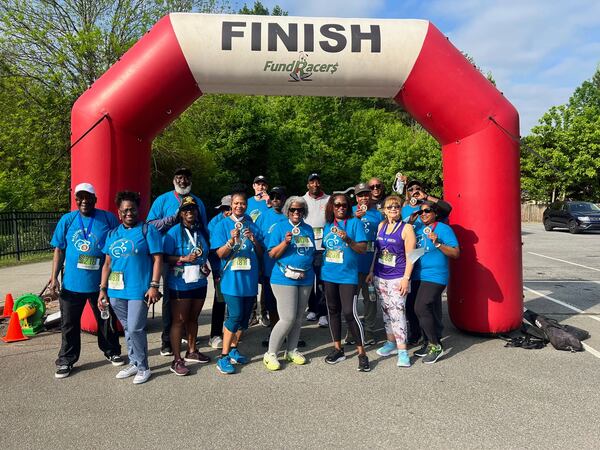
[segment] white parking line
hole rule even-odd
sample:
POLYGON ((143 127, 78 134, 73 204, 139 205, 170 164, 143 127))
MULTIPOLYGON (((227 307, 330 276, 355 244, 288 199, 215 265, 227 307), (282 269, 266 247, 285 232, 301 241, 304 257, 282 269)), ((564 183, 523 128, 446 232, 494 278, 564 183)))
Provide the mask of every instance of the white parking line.
POLYGON ((558 280, 551 279, 547 280, 523 280, 524 283, 593 283, 600 284, 600 281, 596 280, 558 280))
POLYGON ((569 264, 576 266, 582 267, 587 269, 596 271, 600 272, 600 269, 591 267, 576 263, 544 255, 533 252, 526 252, 529 253, 529 254, 549 259, 569 264))

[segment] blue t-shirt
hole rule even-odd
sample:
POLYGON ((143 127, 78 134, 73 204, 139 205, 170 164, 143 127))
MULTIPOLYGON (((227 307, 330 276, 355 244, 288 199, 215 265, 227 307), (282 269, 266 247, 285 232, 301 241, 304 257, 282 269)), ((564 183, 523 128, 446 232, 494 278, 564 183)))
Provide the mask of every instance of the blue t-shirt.
MULTIPOLYGON (((292 236, 292 240, 281 257, 275 261, 270 280, 272 284, 295 286, 313 285, 315 276, 313 266, 315 247, 314 233, 311 226, 302 221, 298 226, 300 233, 292 236), (286 266, 305 271, 304 278, 296 280, 285 277, 284 272, 286 266)), ((292 231, 294 227, 289 220, 277 222, 270 234, 267 248, 270 250, 280 244, 285 238, 286 233, 292 231)))
MULTIPOLYGON (((383 214, 376 208, 372 207, 367 210, 364 216, 359 219, 362 223, 364 227, 365 234, 367 237, 368 245, 366 254, 358 255, 358 267, 359 273, 368 274, 373 260, 374 246, 377 236, 377 232, 378 226, 384 218, 383 214)), ((357 204, 353 208, 353 212, 355 213, 357 209, 357 204)))
POLYGON ((140 222, 134 228, 127 228, 122 224, 107 236, 103 252, 111 257, 111 270, 107 291, 110 298, 118 298, 128 300, 142 300, 149 288, 153 269, 153 259, 151 255, 162 253, 162 236, 153 225, 140 222), (147 228, 146 236, 142 235, 144 224, 147 228))
MULTIPOLYGON (((270 235, 275 226, 278 222, 287 220, 286 216, 281 213, 277 213, 274 209, 270 208, 258 217, 255 223, 260 228, 262 236, 262 243, 263 249, 267 249, 270 241, 270 235)), ((275 262, 268 254, 268 251, 265 251, 263 255, 263 275, 270 278, 275 262)))
POLYGON ((63 286, 67 290, 79 293, 87 293, 98 292, 101 278, 101 272, 105 257, 102 251, 108 232, 120 224, 112 213, 96 208, 90 217, 86 217, 80 214, 78 210, 63 215, 57 224, 50 245, 65 251, 63 286))
MULTIPOLYGON (((425 248, 425 252, 416 263, 412 273, 412 279, 417 280, 426 281, 444 285, 448 284, 448 276, 449 272, 448 265, 448 257, 442 253, 442 251, 434 246, 433 242, 428 238, 424 232, 425 227, 422 224, 419 230, 415 229, 418 248, 425 248)), ((430 225, 434 233, 438 235, 438 242, 451 247, 458 247, 458 241, 451 227, 438 221, 435 226, 430 225)))
MULTIPOLYGON (((420 205, 411 206, 409 204, 402 207, 401 212, 402 220, 406 222, 407 222, 409 218, 412 214, 420 209, 420 205)), ((420 217, 416 220, 420 220, 420 217)))
POLYGON ((251 218, 253 222, 256 222, 258 218, 268 210, 270 209, 268 205, 266 200, 256 200, 254 195, 247 200, 247 213, 251 218))
MULTIPOLYGON (((221 292, 226 295, 242 297, 255 296, 258 292, 258 280, 260 268, 260 263, 254 245, 247 239, 241 237, 241 244, 236 244, 229 256, 221 261, 221 272, 222 274, 220 284, 221 292)), ((234 228, 235 224, 234 220, 230 217, 220 221, 211 235, 211 249, 217 249, 223 246, 231 238, 231 232, 234 228)), ((244 227, 248 227, 252 232, 260 245, 261 237, 261 233, 258 227, 254 224, 249 216, 245 214, 244 219, 244 227)))
MULTIPOLYGON (((209 250, 209 246, 198 229, 197 231, 190 231, 191 236, 196 240, 196 247, 201 250, 201 254, 195 263, 184 263, 181 265, 170 266, 168 276, 167 284, 169 289, 180 291, 187 291, 207 286, 207 278, 200 272, 201 278, 195 282, 186 282, 183 276, 186 266, 202 266, 207 262, 209 250)), ((163 246, 165 255, 176 256, 186 256, 190 254, 195 247, 192 243, 185 230, 180 223, 170 229, 164 237, 164 241, 163 246)))
POLYGON ((209 222, 207 226, 208 231, 210 236, 210 233, 211 235, 214 229, 215 229, 219 222, 225 218, 225 216, 221 211, 220 213, 213 217, 209 222))
MULTIPOLYGON (((151 207, 147 217, 147 221, 162 219, 177 214, 179 207, 184 196, 178 194, 173 190, 160 195, 156 198, 151 207)), ((207 216, 205 206, 202 201, 196 196, 190 193, 190 195, 195 199, 198 204, 199 212, 199 217, 206 229, 207 226, 207 216)))
POLYGON ((343 284, 358 284, 358 260, 359 254, 353 250, 338 236, 331 232, 332 225, 345 231, 352 240, 356 242, 367 242, 367 237, 364 231, 364 227, 361 221, 355 218, 351 218, 346 221, 339 221, 336 223, 327 223, 324 230, 323 245, 325 252, 323 258, 323 265, 321 271, 321 276, 322 280, 334 283, 343 284))

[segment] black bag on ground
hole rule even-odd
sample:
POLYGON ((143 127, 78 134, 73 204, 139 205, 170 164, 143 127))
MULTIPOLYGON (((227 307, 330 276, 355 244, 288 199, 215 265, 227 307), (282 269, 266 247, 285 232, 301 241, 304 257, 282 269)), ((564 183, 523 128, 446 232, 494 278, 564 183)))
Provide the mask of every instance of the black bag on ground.
POLYGON ((524 311, 524 318, 532 324, 536 326, 543 331, 548 340, 556 350, 561 350, 575 352, 584 350, 581 341, 590 337, 589 333, 585 330, 572 326, 559 324, 556 320, 547 318, 528 310, 524 311))

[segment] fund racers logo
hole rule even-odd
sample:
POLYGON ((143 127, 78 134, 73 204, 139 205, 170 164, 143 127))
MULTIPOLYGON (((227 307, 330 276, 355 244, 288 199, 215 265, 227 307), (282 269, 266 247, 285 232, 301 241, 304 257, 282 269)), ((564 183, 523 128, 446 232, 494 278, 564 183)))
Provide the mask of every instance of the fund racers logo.
POLYGON ((339 63, 308 63, 308 55, 304 52, 300 52, 298 59, 290 62, 277 62, 270 60, 266 60, 263 70, 265 72, 287 72, 289 76, 288 82, 293 82, 312 81, 311 76, 312 78, 313 73, 327 73, 331 75, 338 71, 339 63))

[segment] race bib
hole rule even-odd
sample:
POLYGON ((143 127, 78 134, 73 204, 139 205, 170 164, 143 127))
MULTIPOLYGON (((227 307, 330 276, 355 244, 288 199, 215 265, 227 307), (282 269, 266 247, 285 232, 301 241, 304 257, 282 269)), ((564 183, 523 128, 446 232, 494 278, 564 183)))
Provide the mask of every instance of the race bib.
POLYGON ((187 266, 184 266, 183 279, 186 283, 194 283, 198 281, 202 278, 204 278, 201 273, 199 265, 191 265, 187 266))
POLYGON ((313 227, 313 231, 314 233, 315 239, 322 239, 323 237, 323 228, 321 227, 313 227))
POLYGON ((296 236, 292 239, 294 239, 294 243, 296 247, 301 248, 310 248, 314 247, 312 242, 308 236, 296 236))
POLYGON ((388 252, 384 253, 381 253, 378 259, 378 262, 383 265, 389 267, 395 267, 396 265, 396 255, 388 252))
POLYGON ((343 251, 341 250, 336 250, 328 249, 326 252, 325 257, 325 261, 328 262, 332 263, 341 264, 343 263, 343 251))
POLYGON ((371 241, 367 243, 367 252, 374 252, 375 248, 375 242, 373 241, 371 241))
POLYGON ((80 254, 78 258, 77 268, 85 270, 100 270, 100 258, 92 256, 80 254))
POLYGON ((110 289, 117 290, 121 290, 125 289, 124 280, 124 276, 123 272, 111 272, 108 279, 108 288, 110 289))
POLYGON ((232 272, 233 271, 244 270, 251 270, 251 259, 248 257, 237 257, 232 260, 231 267, 232 272))

